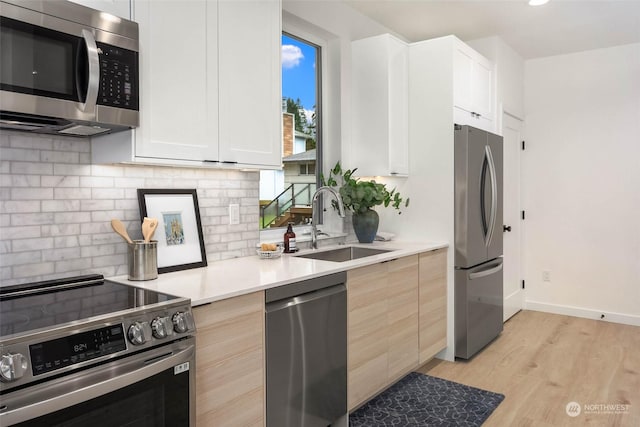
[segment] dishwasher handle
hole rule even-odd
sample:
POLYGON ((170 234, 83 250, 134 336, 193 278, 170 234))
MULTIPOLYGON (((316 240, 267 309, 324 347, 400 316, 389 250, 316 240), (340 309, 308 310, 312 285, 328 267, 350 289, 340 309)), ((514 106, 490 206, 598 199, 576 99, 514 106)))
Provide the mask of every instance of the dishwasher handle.
POLYGON ((303 304, 323 298, 346 292, 346 288, 345 284, 339 284, 329 287, 313 291, 300 295, 272 302, 266 304, 265 309, 266 313, 272 312, 303 304))

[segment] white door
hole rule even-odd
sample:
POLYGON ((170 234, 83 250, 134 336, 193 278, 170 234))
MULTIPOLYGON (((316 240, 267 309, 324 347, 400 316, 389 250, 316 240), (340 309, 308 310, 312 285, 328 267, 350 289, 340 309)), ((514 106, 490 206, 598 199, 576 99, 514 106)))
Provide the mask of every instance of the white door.
POLYGON ((503 233, 504 269, 504 316, 504 322, 523 308, 524 292, 522 288, 521 259, 521 250, 522 226, 520 200, 520 164, 522 121, 503 112, 504 176, 503 210, 505 231, 503 233))

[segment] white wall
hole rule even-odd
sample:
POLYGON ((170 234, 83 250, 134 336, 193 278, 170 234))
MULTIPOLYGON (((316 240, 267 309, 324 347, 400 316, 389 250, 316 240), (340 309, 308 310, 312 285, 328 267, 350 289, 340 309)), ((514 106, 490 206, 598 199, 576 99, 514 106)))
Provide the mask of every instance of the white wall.
POLYGON ((523 205, 527 212, 525 226, 524 266, 526 278, 526 303, 528 308, 599 318, 601 313, 606 315, 605 319, 640 325, 640 43, 525 61, 525 104, 527 149, 523 156, 523 205), (551 282, 542 282, 543 269, 551 272, 551 282))

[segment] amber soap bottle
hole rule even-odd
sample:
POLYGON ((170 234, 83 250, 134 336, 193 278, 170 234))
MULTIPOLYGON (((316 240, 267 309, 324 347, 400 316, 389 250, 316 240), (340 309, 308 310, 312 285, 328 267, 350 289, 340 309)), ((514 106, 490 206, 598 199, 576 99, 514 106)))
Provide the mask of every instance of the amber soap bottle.
POLYGON ((286 231, 284 235, 284 253, 292 253, 297 251, 296 242, 296 235, 292 229, 293 223, 289 221, 286 231))

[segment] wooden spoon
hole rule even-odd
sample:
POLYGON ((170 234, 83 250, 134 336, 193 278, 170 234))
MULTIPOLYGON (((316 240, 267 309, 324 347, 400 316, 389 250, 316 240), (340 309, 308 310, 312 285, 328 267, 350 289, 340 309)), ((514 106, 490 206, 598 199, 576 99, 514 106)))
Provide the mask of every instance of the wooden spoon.
POLYGON ((158 220, 155 218, 144 217, 142 225, 142 232, 144 239, 145 243, 149 243, 158 225, 158 220))
POLYGON ((120 220, 116 219, 112 219, 111 221, 111 225, 114 231, 126 240, 129 244, 133 244, 133 242, 129 236, 128 234, 125 226, 120 220))

